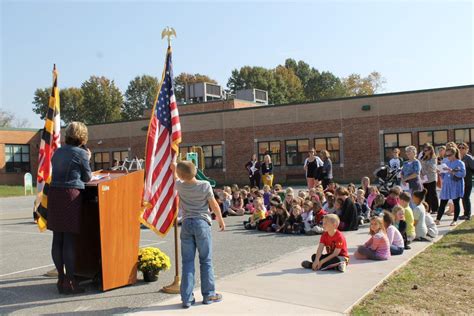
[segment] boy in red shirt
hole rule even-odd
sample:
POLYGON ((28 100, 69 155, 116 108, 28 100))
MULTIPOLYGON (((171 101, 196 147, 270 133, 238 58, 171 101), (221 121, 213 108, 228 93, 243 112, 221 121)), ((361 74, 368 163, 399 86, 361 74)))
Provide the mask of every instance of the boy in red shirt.
POLYGON ((319 245, 316 254, 312 254, 311 261, 303 261, 301 265, 303 268, 317 270, 324 270, 335 269, 339 271, 344 272, 349 259, 346 240, 344 236, 337 228, 340 222, 338 216, 334 214, 330 214, 323 217, 323 226, 324 232, 321 237, 319 245), (323 249, 326 249, 326 254, 322 255, 323 249))

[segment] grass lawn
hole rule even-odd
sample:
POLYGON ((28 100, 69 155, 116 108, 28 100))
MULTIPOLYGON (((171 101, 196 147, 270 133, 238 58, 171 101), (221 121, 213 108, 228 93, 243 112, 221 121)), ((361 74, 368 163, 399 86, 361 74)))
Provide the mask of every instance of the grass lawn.
POLYGON ((408 314, 415 315, 433 314, 438 315, 468 315, 473 313, 472 304, 474 300, 474 220, 464 222, 436 243, 417 256, 393 275, 386 280, 351 311, 352 315, 408 314))
MULTIPOLYGON (((16 186, 0 185, 0 197, 22 196, 24 196, 24 187, 22 186, 16 186)), ((36 192, 36 188, 34 186, 33 188, 33 194, 37 193, 36 192)), ((27 191, 27 195, 31 195, 31 193, 27 191)))

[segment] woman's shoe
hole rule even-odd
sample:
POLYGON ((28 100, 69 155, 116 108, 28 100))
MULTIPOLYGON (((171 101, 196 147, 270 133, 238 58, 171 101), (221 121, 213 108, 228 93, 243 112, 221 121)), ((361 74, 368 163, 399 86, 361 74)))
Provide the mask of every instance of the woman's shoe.
POLYGON ((58 289, 59 294, 63 294, 65 293, 64 290, 64 275, 58 275, 58 280, 56 285, 57 287, 57 291, 58 289))
POLYGON ((79 284, 75 279, 71 280, 67 278, 65 278, 65 280, 63 284, 64 290, 64 294, 77 294, 84 293, 85 291, 85 289, 79 286, 79 284))
POLYGON ((440 221, 439 220, 435 220, 435 224, 439 226, 440 225, 440 221))
POLYGON ((456 226, 457 224, 457 222, 456 221, 452 221, 450 225, 451 226, 456 226))

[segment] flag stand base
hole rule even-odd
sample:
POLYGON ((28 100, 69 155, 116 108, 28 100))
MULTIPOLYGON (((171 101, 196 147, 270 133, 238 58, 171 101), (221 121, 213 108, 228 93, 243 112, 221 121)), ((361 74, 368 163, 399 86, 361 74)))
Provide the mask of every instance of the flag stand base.
POLYGON ((180 294, 180 278, 179 276, 175 276, 174 282, 171 284, 162 288, 162 292, 169 294, 180 294))

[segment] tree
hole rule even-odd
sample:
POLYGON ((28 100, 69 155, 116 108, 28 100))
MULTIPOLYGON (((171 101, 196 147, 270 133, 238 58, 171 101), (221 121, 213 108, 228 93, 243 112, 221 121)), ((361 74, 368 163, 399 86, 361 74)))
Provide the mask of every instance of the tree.
MULTIPOLYGON (((84 115, 83 100, 82 89, 72 87, 68 88, 60 89, 60 116, 62 121, 66 124, 75 121, 84 121, 84 115)), ((46 116, 49 105, 49 100, 51 93, 51 88, 44 88, 42 89, 37 89, 34 94, 33 106, 33 112, 39 115, 42 120, 44 120, 46 116)))
POLYGON ((129 120, 143 117, 143 110, 152 108, 157 95, 158 87, 159 83, 157 78, 146 75, 135 77, 129 84, 127 89, 125 93, 125 101, 122 107, 122 117, 129 120))
POLYGON ((275 81, 276 85, 270 90, 272 97, 272 103, 278 104, 301 101, 305 99, 304 93, 303 86, 300 79, 296 75, 292 69, 287 68, 283 66, 277 66, 274 71, 275 81))
POLYGON ((240 70, 234 69, 231 76, 228 81, 227 86, 234 94, 237 90, 250 89, 259 89, 268 91, 269 103, 277 104, 300 101, 304 99, 303 87, 300 80, 295 74, 293 70, 280 65, 274 69, 267 69, 263 67, 257 67, 245 66, 240 68, 240 70))
POLYGON ((20 128, 25 127, 29 125, 29 121, 26 119, 22 119, 16 118, 14 114, 8 111, 0 110, 0 127, 13 127, 20 128))
POLYGON ((89 124, 112 122, 115 121, 120 120, 121 116, 121 109, 123 101, 123 97, 121 91, 116 87, 114 82, 104 77, 92 76, 80 86, 83 94, 84 123, 89 124))
POLYGON ((374 71, 367 76, 362 78, 360 74, 352 74, 342 80, 346 96, 356 96, 371 95, 377 92, 382 91, 385 84, 387 80, 378 72, 374 71))
POLYGON ((206 75, 202 75, 198 73, 194 74, 185 73, 181 73, 176 77, 174 79, 174 84, 175 94, 177 101, 181 100, 185 98, 185 85, 195 83, 206 82, 210 83, 217 84, 217 81, 213 79, 206 75))
POLYGON ((336 98, 345 96, 345 92, 344 87, 340 79, 336 76, 330 72, 326 71, 320 73, 319 71, 315 70, 312 77, 308 82, 305 91, 305 93, 307 100, 318 100, 336 98))

